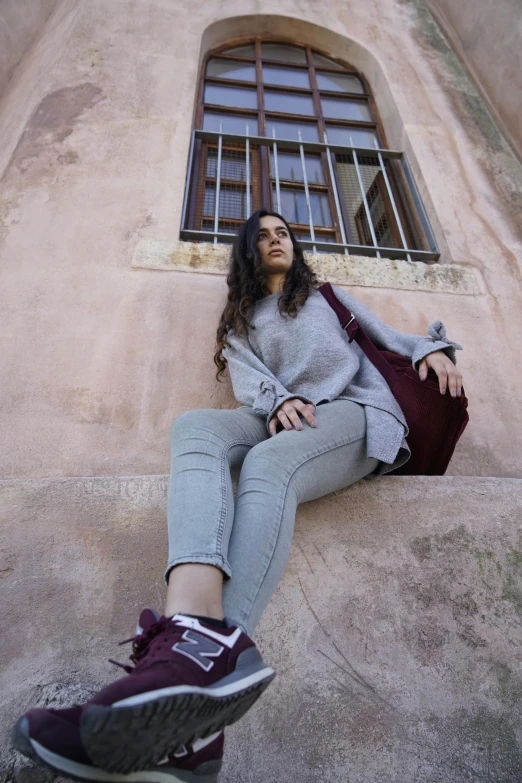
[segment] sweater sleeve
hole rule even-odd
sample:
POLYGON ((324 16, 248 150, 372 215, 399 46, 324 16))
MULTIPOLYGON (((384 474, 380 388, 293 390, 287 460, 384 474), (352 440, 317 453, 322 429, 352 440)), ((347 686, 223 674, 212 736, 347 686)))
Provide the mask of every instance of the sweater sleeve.
POLYGON ((223 354, 227 362, 235 398, 240 402, 251 407, 255 413, 266 417, 267 425, 275 412, 286 400, 298 397, 306 402, 312 401, 300 395, 289 392, 278 380, 255 354, 247 339, 241 339, 231 329, 227 336, 228 346, 224 348, 223 354))
POLYGON ((456 350, 462 350, 462 346, 448 339, 445 328, 441 321, 437 321, 430 325, 427 330, 428 337, 399 332, 383 322, 368 308, 342 289, 334 286, 334 290, 339 299, 355 316, 368 335, 379 348, 392 351, 411 358, 413 367, 417 369, 421 360, 430 353, 440 350, 444 351, 451 361, 456 365, 456 350))

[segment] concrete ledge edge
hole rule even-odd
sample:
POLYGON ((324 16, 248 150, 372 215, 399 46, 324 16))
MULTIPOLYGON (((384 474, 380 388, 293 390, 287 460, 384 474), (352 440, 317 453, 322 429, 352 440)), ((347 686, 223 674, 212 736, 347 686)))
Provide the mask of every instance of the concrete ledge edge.
MULTIPOLYGON (((419 262, 391 259, 379 259, 363 256, 347 256, 339 254, 316 254, 306 253, 307 259, 318 276, 335 284, 476 296, 486 292, 477 269, 457 264, 427 264, 419 262)), ((132 268, 154 270, 226 275, 230 250, 229 246, 204 243, 142 239, 137 243, 132 261, 132 268)))
MULTIPOLYGON (((0 490, 15 486, 28 485, 42 486, 52 484, 57 485, 71 483, 94 483, 98 484, 143 482, 158 483, 169 482, 169 473, 163 474, 110 475, 86 476, 65 476, 6 478, 0 479, 0 490)), ((417 476, 385 475, 372 479, 371 484, 375 486, 388 481, 408 483, 429 484, 448 483, 473 484, 477 483, 488 484, 509 483, 513 484, 522 483, 522 477, 512 476, 490 476, 458 475, 449 474, 442 476, 425 475, 417 476)))

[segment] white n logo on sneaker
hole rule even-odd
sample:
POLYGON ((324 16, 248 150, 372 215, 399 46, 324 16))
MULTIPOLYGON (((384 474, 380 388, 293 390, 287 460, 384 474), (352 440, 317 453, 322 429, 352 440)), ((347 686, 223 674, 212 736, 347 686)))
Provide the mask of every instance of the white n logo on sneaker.
POLYGON ((190 630, 186 630, 183 634, 182 638, 185 642, 177 642, 172 648, 172 650, 181 653, 192 660, 207 672, 214 666, 214 661, 207 659, 218 657, 225 648, 207 637, 190 630))
POLYGON ((213 639, 224 646, 232 649, 242 633, 241 629, 237 627, 233 634, 229 635, 222 634, 218 631, 204 626, 195 618, 190 617, 178 614, 172 617, 172 621, 176 623, 176 625, 191 629, 200 633, 207 637, 213 639))

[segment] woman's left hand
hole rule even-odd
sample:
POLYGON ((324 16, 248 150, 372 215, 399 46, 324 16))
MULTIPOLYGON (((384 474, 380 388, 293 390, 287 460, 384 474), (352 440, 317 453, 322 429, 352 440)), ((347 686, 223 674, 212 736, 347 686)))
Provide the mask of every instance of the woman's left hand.
POLYGON ((462 376, 448 356, 443 351, 439 350, 429 354, 420 362, 418 370, 422 382, 427 378, 428 372, 428 368, 431 368, 438 376, 440 390, 441 394, 445 394, 448 388, 452 397, 461 396, 462 390, 462 376))

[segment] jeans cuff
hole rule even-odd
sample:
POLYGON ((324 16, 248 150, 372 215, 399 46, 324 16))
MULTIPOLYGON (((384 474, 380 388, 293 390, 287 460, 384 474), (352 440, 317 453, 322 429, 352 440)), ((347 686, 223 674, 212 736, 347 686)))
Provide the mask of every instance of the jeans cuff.
POLYGON ((170 572, 175 565, 193 563, 199 564, 206 564, 214 566, 222 570, 224 575, 224 581, 228 581, 231 576, 231 568, 228 561, 218 555, 199 555, 195 556, 191 556, 179 557, 169 561, 164 574, 164 578, 167 585, 170 572))

